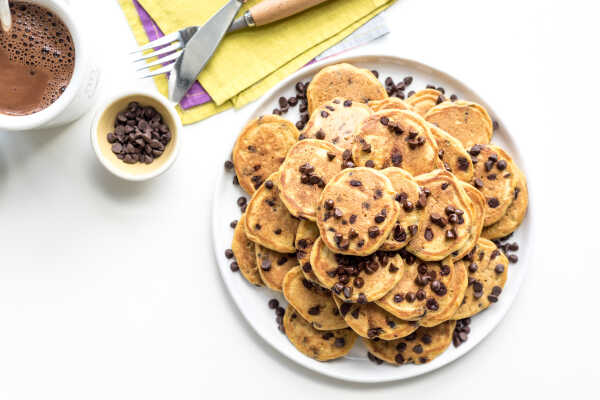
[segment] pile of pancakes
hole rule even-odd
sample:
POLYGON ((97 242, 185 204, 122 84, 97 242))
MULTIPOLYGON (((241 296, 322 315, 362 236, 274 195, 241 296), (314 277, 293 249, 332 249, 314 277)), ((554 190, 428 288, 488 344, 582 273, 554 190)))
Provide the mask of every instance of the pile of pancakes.
POLYGON ((305 92, 310 119, 301 133, 291 122, 277 115, 266 115, 249 122, 239 135, 231 156, 239 184, 251 197, 233 235, 232 249, 241 273, 252 284, 282 292, 289 304, 282 321, 285 333, 297 350, 321 362, 345 356, 360 335, 372 357, 395 365, 428 362, 443 352, 451 343, 456 321, 474 316, 498 300, 507 278, 509 261, 491 240, 507 236, 517 228, 525 216, 528 201, 526 179, 511 157, 500 147, 490 144, 495 127, 484 106, 454 97, 448 101, 439 90, 429 89, 416 92, 405 100, 390 96, 372 72, 345 63, 326 67, 313 77, 305 92))

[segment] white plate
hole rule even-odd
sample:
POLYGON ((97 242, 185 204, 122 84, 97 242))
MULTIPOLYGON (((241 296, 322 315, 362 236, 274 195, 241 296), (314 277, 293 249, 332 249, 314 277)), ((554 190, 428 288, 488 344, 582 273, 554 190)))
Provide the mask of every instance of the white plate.
MULTIPOLYGON (((283 296, 267 289, 252 286, 238 273, 231 273, 229 265, 231 261, 224 258, 224 251, 231 246, 233 230, 228 223, 241 217, 236 201, 239 196, 247 196, 240 187, 232 185, 233 173, 221 171, 215 190, 212 210, 214 247, 218 262, 218 267, 230 294, 246 319, 261 337, 284 355, 305 367, 328 376, 355 382, 383 382, 399 380, 419 375, 438 369, 465 354, 489 334, 507 312, 517 293, 529 263, 531 239, 531 212, 512 238, 520 244, 519 263, 510 265, 508 280, 498 303, 473 318, 468 340, 456 349, 451 345, 447 351, 429 363, 421 365, 406 365, 398 367, 385 364, 377 366, 366 358, 366 349, 360 339, 346 358, 323 363, 316 361, 299 352, 277 328, 274 312, 266 306, 269 299, 276 298, 285 305, 283 296)), ((523 170, 527 171, 515 140, 508 132, 506 123, 493 113, 493 109, 475 92, 462 82, 441 71, 415 61, 395 57, 372 55, 374 56, 342 57, 323 61, 299 71, 272 89, 256 106, 251 118, 271 113, 274 108, 278 108, 278 98, 282 96, 289 97, 296 94, 294 86, 297 81, 307 81, 324 66, 341 62, 348 62, 361 67, 378 70, 381 82, 389 75, 396 81, 408 75, 415 77, 410 90, 422 89, 429 83, 444 87, 448 96, 454 92, 459 98, 474 101, 486 107, 492 118, 500 122, 500 129, 495 132, 493 142, 505 148, 523 170)), ((284 116, 294 122, 298 119, 297 105, 284 116)), ((232 148, 242 125, 229 133, 232 148)), ((223 161, 227 160, 230 154, 223 154, 223 161)))

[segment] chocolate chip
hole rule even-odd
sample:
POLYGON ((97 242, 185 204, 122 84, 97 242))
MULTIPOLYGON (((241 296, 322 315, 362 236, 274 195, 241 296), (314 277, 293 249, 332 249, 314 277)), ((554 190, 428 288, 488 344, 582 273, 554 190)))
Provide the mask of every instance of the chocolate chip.
POLYGON ((358 303, 361 304, 365 304, 367 303, 367 299, 364 293, 359 293, 357 300, 358 303))
POLYGON ((321 111, 320 115, 322 116, 320 117, 326 118, 330 115, 329 114, 328 112, 323 110, 324 111, 321 111))
POLYGON ((471 273, 475 273, 478 269, 478 265, 475 263, 471 263, 468 268, 469 272, 471 273))
POLYGON ((423 352, 423 348, 421 344, 418 344, 413 347, 413 351, 417 354, 421 354, 423 352))
POLYGON ((358 187, 363 185, 362 184, 359 180, 353 179, 351 180, 350 181, 350 185, 354 187, 358 187))
POLYGON ((432 311, 436 311, 439 309, 439 305, 437 301, 433 298, 429 298, 426 302, 426 308, 432 311))
POLYGON ((346 149, 342 154, 342 159, 346 161, 350 160, 352 156, 352 154, 350 150, 346 149))
POLYGON ((518 256, 513 254, 512 254, 508 256, 508 260, 512 263, 517 263, 518 261, 518 256))
POLYGON ((264 271, 269 271, 271 268, 271 261, 267 258, 263 258, 262 262, 261 263, 261 269, 264 271))
POLYGON ((493 295, 488 295, 487 299, 492 303, 494 303, 498 301, 498 297, 493 295))
POLYGON ((474 292, 482 292, 483 290, 483 286, 480 281, 475 281, 473 284, 473 288, 474 292))
POLYGON ((408 228, 409 231, 413 236, 417 234, 418 230, 418 226, 414 224, 413 225, 409 225, 408 228))
POLYGON ((329 210, 333 209, 334 205, 334 201, 330 199, 329 199, 325 201, 324 205, 325 209, 329 210))
POLYGON ((368 228, 368 236, 371 238, 375 238, 379 235, 380 231, 378 227, 376 226, 372 226, 368 228))
POLYGON ((364 285, 364 279, 361 277, 356 277, 353 282, 354 286, 357 288, 362 288, 364 285))
POLYGON ((425 229, 424 238, 428 241, 434 240, 433 239, 434 235, 433 232, 430 227, 428 227, 425 229))
POLYGON ((505 170, 507 166, 507 162, 505 160, 501 160, 497 162, 496 166, 500 171, 505 170))
POLYGON ((279 305, 279 301, 277 299, 273 298, 274 299, 270 299, 268 303, 268 307, 271 309, 277 309, 277 308, 279 305))
POLYGON ((498 207, 500 204, 499 200, 497 198, 493 197, 489 198, 488 197, 487 204, 490 206, 488 207, 494 208, 498 207))
POLYGON ((320 306, 318 305, 315 306, 308 309, 308 314, 311 315, 315 316, 320 314, 320 306))
POLYGON ((384 116, 383 115, 380 119, 380 123, 385 126, 387 126, 389 123, 389 118, 384 116))
POLYGON ((494 271, 498 274, 499 274, 503 273, 505 268, 504 269, 504 265, 500 264, 497 264, 494 269, 494 271))
POLYGON ((484 185, 483 181, 479 178, 475 178, 474 182, 474 186, 478 189, 480 189, 484 187, 484 185))
POLYGON ((343 104, 346 107, 351 107, 352 105, 352 101, 350 100, 345 100, 343 104))
POLYGON ((233 258, 234 254, 232 250, 230 249, 226 249, 225 252, 225 256, 228 260, 229 259, 233 258))
POLYGON ((448 240, 453 240, 457 238, 457 233, 455 229, 456 228, 452 228, 448 230, 447 230, 445 234, 445 238, 448 240))

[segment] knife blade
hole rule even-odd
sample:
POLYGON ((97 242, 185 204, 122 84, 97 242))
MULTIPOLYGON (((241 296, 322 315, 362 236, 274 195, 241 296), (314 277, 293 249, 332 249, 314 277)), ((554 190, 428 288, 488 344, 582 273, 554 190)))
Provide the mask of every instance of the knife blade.
POLYGON ((169 77, 169 99, 175 102, 179 103, 193 84, 197 77, 213 54, 224 36, 242 5, 241 0, 231 0, 218 11, 201 27, 197 31, 188 42, 184 50, 175 62, 173 70, 169 77))

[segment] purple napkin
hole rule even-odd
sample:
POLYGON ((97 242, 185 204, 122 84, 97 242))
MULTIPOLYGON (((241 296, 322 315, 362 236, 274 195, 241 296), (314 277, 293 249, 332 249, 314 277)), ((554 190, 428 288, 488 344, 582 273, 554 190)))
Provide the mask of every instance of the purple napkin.
MULTIPOLYGON (((211 98, 201 85, 196 81, 179 104, 183 109, 187 109, 212 101, 211 98)), ((133 3, 139 15, 142 24, 149 40, 152 41, 164 36, 164 34, 146 11, 137 0, 132 0, 133 3)))

